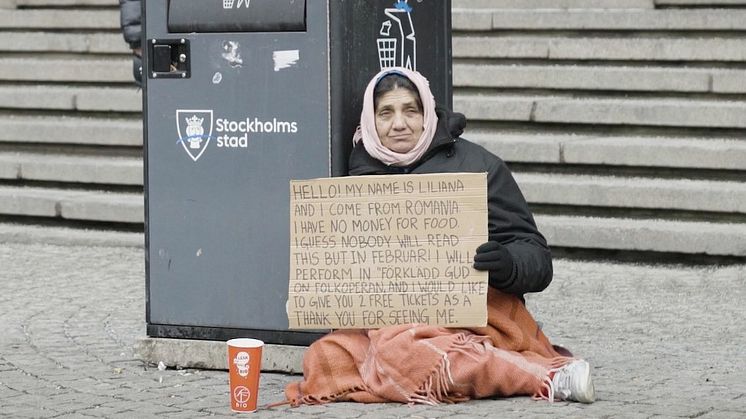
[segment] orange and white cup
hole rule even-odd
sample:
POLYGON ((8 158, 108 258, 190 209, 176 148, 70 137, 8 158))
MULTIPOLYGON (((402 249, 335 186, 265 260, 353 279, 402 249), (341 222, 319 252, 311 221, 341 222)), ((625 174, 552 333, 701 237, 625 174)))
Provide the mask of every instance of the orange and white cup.
POLYGON ((257 407, 262 351, 264 344, 261 340, 246 338, 238 338, 227 341, 231 410, 235 412, 252 412, 256 411, 257 407))

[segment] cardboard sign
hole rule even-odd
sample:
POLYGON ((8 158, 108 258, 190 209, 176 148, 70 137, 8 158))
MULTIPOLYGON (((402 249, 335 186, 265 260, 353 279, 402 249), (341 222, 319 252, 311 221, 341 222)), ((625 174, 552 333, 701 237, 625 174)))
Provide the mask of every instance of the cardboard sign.
POLYGON ((287 311, 290 329, 327 329, 376 328, 393 325, 416 323, 455 327, 486 326, 487 273, 472 269, 474 250, 487 240, 487 173, 470 173, 342 177, 290 182, 290 275, 287 311))

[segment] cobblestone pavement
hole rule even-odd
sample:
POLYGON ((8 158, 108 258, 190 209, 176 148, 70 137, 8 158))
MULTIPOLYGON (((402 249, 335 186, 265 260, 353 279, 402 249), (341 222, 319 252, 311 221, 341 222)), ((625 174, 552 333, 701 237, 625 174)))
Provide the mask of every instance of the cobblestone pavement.
MULTIPOLYGON (((556 279, 546 292, 530 297, 528 303, 550 337, 588 359, 593 364, 598 400, 594 405, 537 402, 525 397, 502 400, 484 400, 432 407, 391 404, 366 405, 345 403, 296 408, 283 407, 259 411, 255 417, 387 418, 392 417, 432 418, 443 417, 699 417, 703 418, 746 417, 746 325, 746 265, 715 268, 658 267, 581 262, 562 260, 555 262, 556 279)), ((45 245, 2 244, 0 254, 0 417, 176 417, 235 416, 228 409, 227 376, 223 371, 159 370, 133 359, 132 345, 137 337, 144 336, 144 275, 143 250, 134 248, 60 247, 45 245)), ((275 374, 262 374, 260 404, 281 401, 283 385, 297 377, 275 374)))

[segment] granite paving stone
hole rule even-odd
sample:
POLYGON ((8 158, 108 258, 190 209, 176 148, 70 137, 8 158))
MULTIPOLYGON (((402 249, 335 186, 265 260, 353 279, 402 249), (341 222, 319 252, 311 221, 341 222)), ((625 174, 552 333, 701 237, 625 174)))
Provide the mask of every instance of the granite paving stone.
MULTIPOLYGON (((673 417, 731 418, 746 417, 746 373, 743 366, 746 306, 746 265, 708 266, 672 265, 644 265, 606 261, 584 261, 561 259, 555 261, 555 280, 545 292, 527 296, 527 304, 551 339, 591 362, 599 401, 591 405, 561 402, 550 404, 525 397, 477 400, 459 404, 431 406, 340 403, 318 406, 264 408, 266 404, 283 401, 284 385, 301 377, 268 372, 261 375, 260 408, 255 417, 377 418, 514 417, 550 418, 607 417, 644 418, 673 417)), ((140 248, 4 243, 0 249, 0 417, 36 418, 41 417, 65 418, 90 417, 124 418, 173 417, 239 417, 229 410, 226 371, 159 369, 136 360, 133 348, 136 338, 145 336, 145 299, 144 254, 140 248)))

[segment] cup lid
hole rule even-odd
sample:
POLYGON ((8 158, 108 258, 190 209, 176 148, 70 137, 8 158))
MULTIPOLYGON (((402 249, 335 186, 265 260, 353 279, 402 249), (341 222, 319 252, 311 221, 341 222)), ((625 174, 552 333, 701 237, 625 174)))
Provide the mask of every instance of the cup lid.
POLYGON ((229 346, 245 348, 253 348, 262 347, 264 344, 264 342, 260 340, 251 338, 235 338, 227 341, 227 345, 229 346))

